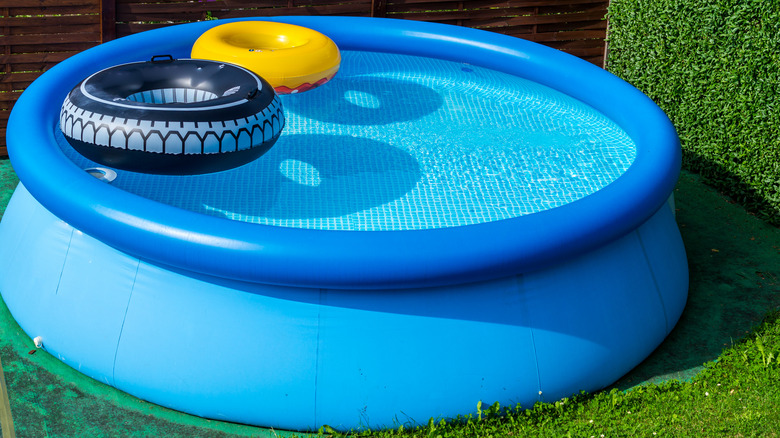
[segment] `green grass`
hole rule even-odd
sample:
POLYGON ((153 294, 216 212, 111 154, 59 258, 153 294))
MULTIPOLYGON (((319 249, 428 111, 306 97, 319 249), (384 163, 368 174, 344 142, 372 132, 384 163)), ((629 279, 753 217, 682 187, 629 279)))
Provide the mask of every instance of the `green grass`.
POLYGON ((661 384, 647 384, 625 391, 614 389, 589 395, 583 394, 553 403, 537 404, 532 410, 519 410, 514 407, 502 408, 495 405, 485 409, 475 409, 475 413, 452 422, 432 421, 427 425, 408 430, 400 429, 357 434, 349 436, 391 437, 456 437, 469 436, 492 437, 601 437, 650 437, 654 436, 697 437, 707 436, 776 437, 780 427, 780 312, 772 312, 763 324, 742 341, 726 350, 717 361, 707 363, 702 371, 690 382, 669 381, 661 384))

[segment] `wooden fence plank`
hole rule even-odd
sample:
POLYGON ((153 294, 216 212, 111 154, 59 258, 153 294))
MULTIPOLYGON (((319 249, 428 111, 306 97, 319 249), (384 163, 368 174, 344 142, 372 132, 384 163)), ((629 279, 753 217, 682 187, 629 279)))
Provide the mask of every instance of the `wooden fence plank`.
POLYGON ((39 0, 3 0, 4 7, 13 8, 30 8, 45 9, 51 7, 74 6, 90 6, 94 4, 94 0, 45 0, 47 1, 39 0))
POLYGON ((0 54, 0 64, 12 65, 37 63, 46 64, 55 64, 77 53, 77 51, 72 51, 68 52, 51 52, 33 53, 11 54, 0 54))
POLYGON ((86 32, 73 34, 68 33, 44 34, 16 35, 0 36, 0 46, 5 45, 13 46, 30 45, 40 45, 42 46, 71 43, 96 42, 100 42, 100 36, 99 32, 86 32))
POLYGON ((94 14, 99 13, 99 6, 97 3, 81 6, 83 5, 65 6, 57 6, 56 3, 60 0, 47 0, 52 3, 47 3, 47 6, 40 6, 36 8, 26 8, 10 7, 9 10, 8 16, 31 16, 52 15, 50 16, 63 15, 94 14))
POLYGON ((480 8, 493 9, 500 13, 502 10, 521 7, 531 7, 564 6, 584 4, 607 3, 603 1, 591 0, 524 0, 508 1, 486 0, 469 0, 464 2, 460 2, 456 0, 388 0, 388 6, 398 10, 433 10, 458 9, 459 2, 466 9, 473 9, 480 8))
MULTIPOLYGON (((17 92, 10 92, 0 93, 0 105, 6 105, 8 101, 9 102, 15 102, 21 94, 21 90, 17 92)), ((5 106, 0 106, 0 109, 7 109, 7 107, 5 106)))
POLYGON ((92 41, 84 41, 80 42, 66 43, 44 46, 40 44, 30 45, 20 45, 12 46, 11 48, 14 53, 24 54, 39 53, 43 50, 50 52, 61 52, 82 51, 95 46, 98 42, 96 39, 92 41))
POLYGON ((576 13, 583 13, 588 12, 597 13, 601 13, 601 18, 604 18, 606 11, 606 5, 599 3, 592 4, 576 5, 578 7, 570 6, 544 7, 537 8, 539 15, 545 15, 550 16, 561 15, 565 16, 576 13))
POLYGON ((5 34, 9 36, 18 35, 46 35, 69 34, 80 34, 94 32, 96 28, 98 16, 94 16, 96 19, 95 23, 85 24, 66 24, 46 26, 38 26, 10 28, 10 31, 5 34))
MULTIPOLYGON (((536 36, 536 41, 547 43, 557 41, 595 40, 603 37, 603 30, 577 30, 573 31, 562 31, 538 33, 536 36)), ((603 48, 603 43, 599 42, 599 46, 603 48)))
POLYGON ((23 72, 21 73, 6 73, 0 74, 0 83, 30 82, 40 76, 40 72, 23 72))
POLYGON ((177 15, 183 12, 195 12, 240 9, 254 9, 258 10, 267 9, 284 10, 306 8, 312 8, 316 10, 335 9, 362 9, 367 16, 370 10, 371 0, 366 0, 357 2, 337 2, 330 4, 323 2, 313 5, 304 5, 298 0, 295 7, 288 7, 279 1, 269 2, 253 2, 237 7, 229 7, 219 2, 208 2, 188 3, 184 9, 180 3, 117 3, 116 10, 118 21, 143 21, 150 15, 159 18, 176 19, 177 15))
POLYGON ((365 15, 369 8, 365 5, 347 4, 336 4, 334 5, 325 5, 314 7, 297 7, 289 8, 285 7, 271 8, 249 8, 222 10, 212 7, 193 7, 185 11, 180 11, 174 14, 171 11, 169 4, 164 7, 152 8, 145 7, 123 9, 118 6, 117 11, 117 21, 121 23, 165 22, 172 23, 178 23, 202 20, 208 10, 214 18, 231 18, 255 16, 300 15, 365 15))
POLYGON ((368 16, 370 5, 346 4, 340 4, 338 5, 326 5, 315 7, 299 7, 285 8, 243 9, 217 13, 212 11, 213 16, 220 18, 233 18, 257 16, 296 15, 337 15, 360 16, 368 16))
POLYGON ((588 21, 540 24, 538 27, 538 32, 540 33, 561 31, 580 30, 600 30, 605 34, 601 38, 601 45, 604 46, 604 39, 606 35, 606 30, 607 24, 606 20, 600 19, 596 19, 588 21))
POLYGON ((411 19, 423 21, 441 21, 462 19, 467 20, 492 19, 520 16, 534 17, 536 15, 529 15, 533 12, 533 8, 513 8, 510 10, 503 10, 506 12, 498 15, 495 10, 487 9, 454 10, 450 11, 399 12, 392 13, 388 12, 388 17, 397 18, 411 19))
POLYGON ((31 27, 37 27, 67 25, 94 24, 98 22, 99 18, 96 13, 91 15, 48 16, 32 17, 0 17, 0 27, 22 28, 31 27))

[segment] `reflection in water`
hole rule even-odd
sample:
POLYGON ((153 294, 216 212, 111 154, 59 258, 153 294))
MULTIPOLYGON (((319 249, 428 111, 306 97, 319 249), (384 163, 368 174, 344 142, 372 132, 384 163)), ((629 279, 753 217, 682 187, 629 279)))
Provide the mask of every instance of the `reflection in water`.
POLYGON ((288 219, 293 218, 320 218, 341 216, 384 204, 402 197, 415 186, 421 175, 418 163, 407 153, 379 141, 362 138, 328 135, 292 135, 284 137, 270 153, 269 160, 275 168, 275 175, 284 175, 279 171, 281 163, 287 173, 280 184, 273 204, 261 213, 268 218, 288 219), (308 184, 300 182, 313 181, 315 171, 318 184, 308 184))
POLYGON ((310 164, 296 159, 285 159, 280 165, 279 169, 283 176, 296 183, 317 188, 322 182, 319 170, 310 164))
POLYGON ((418 119, 439 109, 444 103, 442 96, 431 88, 411 81, 372 76, 337 76, 326 85, 307 93, 285 96, 284 103, 286 110, 308 118, 328 123, 336 123, 346 125, 381 125, 418 119), (310 103, 314 97, 317 101, 317 106, 310 103))
POLYGON ((299 134, 283 136, 267 154, 254 162, 228 172, 186 176, 142 175, 149 190, 139 195, 181 208, 243 221, 280 225, 290 225, 282 222, 293 219, 320 220, 349 215, 379 206, 400 198, 413 189, 422 176, 417 161, 405 152, 379 141, 348 136, 299 134))

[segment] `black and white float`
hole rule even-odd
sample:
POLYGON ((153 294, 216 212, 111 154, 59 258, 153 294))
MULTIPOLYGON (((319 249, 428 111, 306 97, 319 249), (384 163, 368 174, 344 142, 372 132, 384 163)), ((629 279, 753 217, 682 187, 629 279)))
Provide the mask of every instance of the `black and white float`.
POLYGON ((62 106, 60 117, 60 128, 68 141, 80 154, 98 163, 118 169, 157 174, 198 174, 225 170, 245 164, 261 156, 276 142, 285 124, 281 101, 269 84, 265 80, 248 70, 229 63, 190 59, 174 59, 168 55, 153 57, 151 61, 127 63, 107 68, 89 76, 70 91, 62 106))

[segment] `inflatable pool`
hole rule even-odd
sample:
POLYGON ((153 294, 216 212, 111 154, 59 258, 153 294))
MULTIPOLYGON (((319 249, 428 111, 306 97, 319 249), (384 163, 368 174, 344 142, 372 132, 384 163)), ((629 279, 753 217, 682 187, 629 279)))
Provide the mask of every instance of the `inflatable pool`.
POLYGON ((527 406, 609 386, 650 354, 672 330, 687 302, 687 260, 669 201, 679 172, 681 152, 674 128, 659 108, 632 86, 584 61, 523 40, 476 30, 420 22, 344 17, 279 17, 272 20, 312 28, 334 40, 342 54, 337 77, 312 91, 281 97, 287 126, 272 149, 255 161, 232 170, 196 176, 151 175, 101 167, 74 151, 58 128, 60 107, 69 89, 98 70, 163 54, 184 59, 200 35, 225 21, 193 23, 129 36, 80 53, 51 69, 25 91, 12 112, 7 135, 9 154, 21 182, 0 223, 0 293, 22 328, 54 356, 87 375, 145 400, 204 417, 285 429, 392 427, 474 412, 477 402, 527 406))

